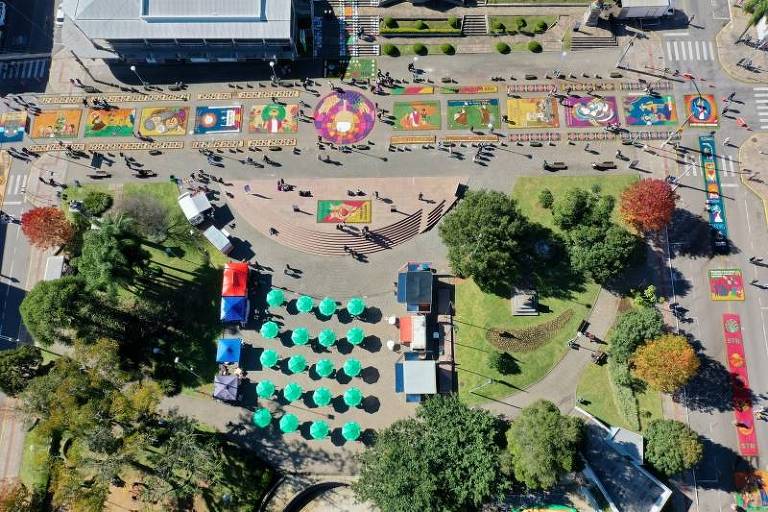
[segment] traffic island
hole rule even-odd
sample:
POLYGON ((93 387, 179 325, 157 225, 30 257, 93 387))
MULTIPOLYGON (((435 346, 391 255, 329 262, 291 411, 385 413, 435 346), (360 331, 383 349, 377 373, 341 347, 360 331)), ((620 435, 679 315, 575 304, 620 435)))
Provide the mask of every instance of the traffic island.
POLYGON ((717 34, 716 39, 719 61, 724 70, 735 80, 753 84, 768 83, 768 54, 744 43, 734 44, 738 40, 750 36, 752 41, 757 41, 756 27, 751 27, 747 30, 749 15, 739 8, 735 6, 732 10, 732 20, 717 34))

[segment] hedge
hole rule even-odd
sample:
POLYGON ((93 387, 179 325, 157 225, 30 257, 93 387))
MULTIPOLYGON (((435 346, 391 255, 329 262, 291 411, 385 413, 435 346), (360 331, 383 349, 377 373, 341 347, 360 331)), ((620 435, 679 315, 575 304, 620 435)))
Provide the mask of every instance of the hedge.
POLYGON ((535 350, 550 341, 554 335, 568 323, 573 315, 573 309, 567 309, 557 317, 546 322, 536 325, 509 331, 493 329, 486 331, 486 339, 495 347, 502 351, 509 352, 529 352, 535 350))
POLYGON ((398 26, 397 22, 394 18, 390 17, 385 17, 383 21, 384 27, 392 29, 392 28, 396 28, 398 26))
POLYGON ((457 52, 456 51, 453 45, 447 43, 443 43, 440 47, 441 52, 446 55, 453 55, 457 52))
POLYGON ((427 24, 422 20, 418 20, 414 25, 417 30, 421 31, 425 30, 429 28, 427 24))
POLYGON ((639 410, 638 403, 634 391, 630 385, 632 378, 629 367, 626 363, 620 362, 610 357, 608 366, 611 385, 613 389, 618 409, 620 413, 632 428, 639 431, 640 427, 639 410))
POLYGON ((495 46, 496 51, 502 54, 507 54, 509 53, 511 49, 509 45, 507 43, 503 42, 497 42, 495 46))
POLYGON ((527 45, 527 49, 532 52, 535 53, 539 53, 543 50, 542 46, 539 42, 535 41, 530 41, 527 45))
POLYGON ((424 44, 420 43, 417 43, 412 46, 412 50, 414 54, 422 56, 427 54, 428 53, 428 49, 427 48, 424 44))
POLYGON ((461 34, 461 28, 456 29, 446 27, 438 28, 430 28, 419 30, 413 27, 400 27, 392 28, 380 27, 380 35, 397 34, 437 34, 456 35, 461 34))
POLYGON ((448 18, 448 22, 449 26, 455 29, 461 28, 460 27, 460 23, 458 18, 454 16, 452 16, 448 18))
POLYGON ((534 32, 540 34, 546 32, 546 31, 548 27, 547 23, 544 21, 540 21, 535 24, 534 28, 534 32))
POLYGON ((395 45, 391 44, 384 44, 382 47, 382 52, 386 55, 393 57, 396 57, 400 55, 400 51, 399 50, 395 45))

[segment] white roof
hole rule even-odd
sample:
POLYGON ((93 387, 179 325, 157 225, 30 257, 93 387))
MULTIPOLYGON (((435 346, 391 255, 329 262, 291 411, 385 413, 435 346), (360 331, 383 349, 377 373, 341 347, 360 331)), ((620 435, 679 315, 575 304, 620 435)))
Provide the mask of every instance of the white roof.
POLYGON ((202 213, 206 212, 212 208, 212 207, 205 193, 186 193, 179 196, 178 202, 186 218, 190 220, 202 213))
POLYGON ((437 378, 436 361, 432 360, 407 360, 403 362, 403 378, 404 392, 407 394, 437 394, 437 378))
POLYGON ((412 335, 411 346, 411 350, 426 350, 427 333, 426 330, 426 317, 421 315, 411 316, 412 335))
POLYGON ((226 253, 232 249, 232 245, 228 237, 219 229, 214 226, 210 226, 203 231, 203 235, 208 239, 210 243, 220 251, 226 253))
POLYGON ((622 7, 668 7, 671 0, 622 0, 622 7))
POLYGON ((292 24, 292 8, 290 0, 63 0, 62 6, 64 11, 89 38, 111 40, 130 39, 290 39, 292 24))

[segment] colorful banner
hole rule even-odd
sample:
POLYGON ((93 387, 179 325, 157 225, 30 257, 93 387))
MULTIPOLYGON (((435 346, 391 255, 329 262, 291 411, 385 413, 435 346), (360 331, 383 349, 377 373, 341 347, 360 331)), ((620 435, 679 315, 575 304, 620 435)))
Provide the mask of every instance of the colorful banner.
POLYGON ((438 92, 442 94, 492 94, 498 92, 498 86, 489 84, 487 85, 478 85, 456 86, 441 86, 438 92))
POLYGON ((706 126, 710 127, 717 126, 719 121, 718 110, 714 95, 707 94, 701 95, 685 95, 684 100, 686 108, 686 117, 690 119, 689 124, 695 126, 706 126))
POLYGON ((434 86, 398 86, 388 90, 391 95, 425 95, 434 93, 434 86))
POLYGON ((194 133, 197 134, 220 133, 240 133, 242 122, 242 108, 239 104, 232 106, 201 106, 196 108, 196 115, 194 133))
POLYGON ((749 512, 764 512, 768 511, 768 472, 757 469, 752 472, 736 472, 734 475, 734 483, 737 490, 734 497, 736 505, 749 512))
POLYGON ((60 110, 44 111, 34 117, 33 126, 30 135, 31 138, 74 138, 79 135, 80 122, 82 113, 80 109, 64 109, 60 110))
POLYGON ((448 128, 467 130, 476 128, 481 130, 487 129, 489 124, 494 128, 500 128, 500 111, 498 99, 478 99, 474 100, 447 100, 448 116, 448 128))
POLYGON ((677 124, 678 120, 674 97, 669 95, 661 96, 641 95, 643 96, 628 96, 623 99, 624 108, 626 123, 632 126, 667 126, 677 124))
POLYGON ((570 97, 566 99, 565 103, 567 107, 565 111, 567 126, 573 128, 602 127, 619 122, 618 115, 616 98, 612 96, 598 97, 585 96, 583 97, 570 97))
POLYGON ((372 200, 318 200, 317 205, 317 223, 370 223, 372 220, 372 200))
POLYGON ((393 108, 393 113, 396 119, 393 130, 398 131, 429 130, 439 130, 441 127, 441 113, 439 101, 411 101, 407 102, 395 102, 393 108))
POLYGON ((549 97, 534 97, 532 98, 523 98, 507 99, 508 128, 559 128, 559 116, 556 99, 549 97))
POLYGON ((712 301, 743 301, 745 297, 743 277, 740 269, 714 269, 709 271, 709 276, 710 296, 712 301))
POLYGON ((740 319, 739 315, 727 313, 722 316, 724 340, 726 344, 727 362, 731 377, 733 396, 733 406, 736 423, 739 452, 742 456, 749 457, 758 456, 758 447, 756 437, 749 382, 740 319))
POLYGON ((248 127, 249 133, 269 133, 273 134, 288 133, 296 133, 298 130, 298 124, 299 106, 295 104, 284 105, 271 103, 266 105, 255 105, 251 107, 248 127))
POLYGON ((0 143, 11 142, 19 142, 23 140, 26 126, 27 116, 26 112, 9 111, 0 114, 0 143))
POLYGON ((347 82, 353 79, 360 80, 376 80, 378 66, 375 59, 369 58, 352 58, 348 60, 332 60, 326 61, 326 76, 332 78, 341 78, 347 82))
POLYGON ((706 194, 706 202, 710 226, 721 234, 725 241, 728 237, 728 232, 724 204, 719 176, 715 147, 715 139, 710 136, 699 136, 700 155, 703 171, 704 182, 706 194))
POLYGON ((135 119, 135 109, 115 109, 105 110, 89 109, 86 118, 84 133, 85 137, 128 137, 133 136, 133 132, 135 119))
POLYGON ((189 107, 149 107, 142 109, 139 127, 139 133, 144 136, 180 136, 186 134, 186 129, 189 116, 189 107))
POLYGON ((314 125, 317 132, 323 139, 338 144, 353 144, 365 139, 374 128, 376 117, 376 109, 375 104, 359 92, 348 90, 340 92, 334 92, 326 96, 319 101, 314 112, 314 125))

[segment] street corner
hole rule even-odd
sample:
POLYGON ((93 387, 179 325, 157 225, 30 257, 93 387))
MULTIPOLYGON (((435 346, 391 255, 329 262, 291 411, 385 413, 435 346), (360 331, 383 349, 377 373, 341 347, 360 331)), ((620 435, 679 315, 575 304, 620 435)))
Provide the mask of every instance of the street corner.
POLYGON ((747 28, 748 19, 740 9, 734 9, 733 18, 716 34, 716 43, 719 61, 724 71, 733 79, 742 83, 755 84, 761 84, 768 83, 768 75, 763 74, 761 70, 768 69, 768 56, 763 52, 758 52, 751 46, 746 43, 736 44, 735 42, 746 36, 752 38, 751 34, 757 30, 753 27, 747 28))
POLYGON ((768 223, 768 184, 765 177, 760 170, 768 154, 768 151, 764 151, 762 148, 768 147, 768 133, 754 133, 739 146, 739 160, 742 172, 740 174, 741 182, 760 199, 763 205, 766 220, 768 223))

